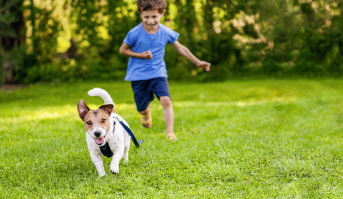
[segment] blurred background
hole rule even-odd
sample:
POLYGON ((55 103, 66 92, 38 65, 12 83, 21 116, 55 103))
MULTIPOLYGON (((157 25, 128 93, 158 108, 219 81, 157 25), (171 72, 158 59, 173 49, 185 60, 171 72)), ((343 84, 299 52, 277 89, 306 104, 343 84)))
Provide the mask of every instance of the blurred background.
MULTIPOLYGON (((178 55, 171 45, 167 45, 165 60, 167 65, 169 79, 176 81, 223 81, 231 78, 244 77, 323 77, 341 77, 343 70, 343 0, 175 0, 167 0, 166 14, 162 20, 163 24, 180 33, 179 41, 190 49, 198 58, 212 63, 211 72, 207 73, 191 64, 184 58, 178 55)), ((135 0, 0 0, 0 84, 11 83, 55 82, 85 80, 124 80, 128 58, 119 54, 119 48, 129 30, 141 22, 135 0)))

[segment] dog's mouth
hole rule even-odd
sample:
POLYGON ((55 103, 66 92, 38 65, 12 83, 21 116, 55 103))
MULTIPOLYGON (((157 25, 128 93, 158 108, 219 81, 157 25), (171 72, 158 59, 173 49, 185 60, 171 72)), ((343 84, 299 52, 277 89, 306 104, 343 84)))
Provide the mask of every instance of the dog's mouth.
POLYGON ((100 145, 104 143, 104 138, 93 138, 98 145, 100 145))

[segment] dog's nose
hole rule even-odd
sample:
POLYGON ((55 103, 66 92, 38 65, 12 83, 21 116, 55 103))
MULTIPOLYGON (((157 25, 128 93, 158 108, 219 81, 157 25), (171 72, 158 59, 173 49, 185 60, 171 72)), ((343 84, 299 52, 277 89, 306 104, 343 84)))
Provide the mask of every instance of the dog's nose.
POLYGON ((97 137, 100 137, 101 133, 102 132, 97 132, 99 131, 95 132, 94 131, 94 135, 97 137))

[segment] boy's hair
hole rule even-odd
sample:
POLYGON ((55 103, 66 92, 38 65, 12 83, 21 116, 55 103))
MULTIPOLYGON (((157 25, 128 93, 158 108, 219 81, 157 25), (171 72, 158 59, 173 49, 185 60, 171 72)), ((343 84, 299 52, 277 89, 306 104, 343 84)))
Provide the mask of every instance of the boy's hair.
POLYGON ((142 11, 153 10, 158 10, 159 13, 162 13, 164 10, 166 6, 166 0, 137 0, 138 11, 141 13, 142 11))

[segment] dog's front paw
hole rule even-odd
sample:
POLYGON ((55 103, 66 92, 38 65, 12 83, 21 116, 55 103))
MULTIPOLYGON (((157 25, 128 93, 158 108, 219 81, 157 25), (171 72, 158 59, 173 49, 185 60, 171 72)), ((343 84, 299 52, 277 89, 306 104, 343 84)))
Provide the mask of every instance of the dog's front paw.
POLYGON ((112 174, 118 174, 119 172, 119 166, 111 166, 110 171, 112 174))

